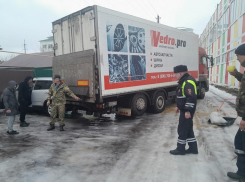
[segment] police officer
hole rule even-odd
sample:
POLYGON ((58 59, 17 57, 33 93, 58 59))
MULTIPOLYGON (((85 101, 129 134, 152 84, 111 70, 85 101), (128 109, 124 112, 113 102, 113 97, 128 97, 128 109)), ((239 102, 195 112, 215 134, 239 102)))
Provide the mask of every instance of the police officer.
POLYGON ((50 118, 50 127, 46 130, 50 131, 55 129, 55 122, 57 114, 58 114, 59 117, 60 131, 64 131, 65 122, 64 124, 65 113, 66 95, 73 98, 77 100, 81 99, 80 98, 73 94, 73 93, 68 87, 66 84, 61 82, 60 77, 61 79, 60 75, 55 75, 53 78, 53 82, 54 82, 51 86, 48 93, 47 104, 49 107, 51 98, 52 98, 52 108, 50 118))
MULTIPOLYGON (((242 117, 242 119, 240 123, 239 128, 235 137, 234 146, 235 144, 235 152, 237 155, 237 163, 238 170, 236 173, 230 172, 227 173, 227 176, 233 179, 237 180, 241 180, 245 181, 245 96, 244 98, 245 92, 245 74, 243 74, 239 72, 235 69, 235 71, 229 73, 232 75, 241 83, 240 87, 236 101, 236 109, 238 116, 242 117)), ((241 66, 245 67, 245 44, 241 44, 235 51, 236 57, 237 55, 237 59, 241 64, 241 66)))
POLYGON ((174 68, 174 72, 176 77, 179 81, 178 83, 176 103, 177 103, 177 107, 175 108, 175 112, 178 113, 180 112, 178 129, 178 133, 179 137, 178 138, 177 147, 175 150, 171 150, 170 153, 174 155, 196 154, 198 154, 197 143, 194 133, 193 128, 193 117, 196 109, 197 99, 197 95, 196 80, 190 75, 186 72, 188 71, 187 66, 183 65, 179 65, 175 67, 174 68), (186 142, 187 142, 189 146, 189 150, 185 150, 186 142))

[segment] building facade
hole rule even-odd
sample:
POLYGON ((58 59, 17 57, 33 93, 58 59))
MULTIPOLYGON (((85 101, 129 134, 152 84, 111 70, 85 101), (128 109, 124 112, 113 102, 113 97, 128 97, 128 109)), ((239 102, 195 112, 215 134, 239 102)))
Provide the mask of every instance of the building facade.
POLYGON ((54 46, 53 40, 53 36, 49 36, 51 37, 47 37, 47 39, 39 41, 40 43, 40 52, 48 52, 53 51, 53 44, 54 46))
POLYGON ((201 35, 199 41, 199 45, 205 49, 208 55, 213 56, 214 60, 214 64, 212 67, 209 62, 209 78, 211 82, 219 83, 237 87, 240 85, 238 81, 226 71, 226 67, 230 65, 236 66, 237 70, 243 73, 244 69, 236 59, 235 50, 241 44, 245 43, 245 0, 221 0, 207 25, 205 29, 201 35))

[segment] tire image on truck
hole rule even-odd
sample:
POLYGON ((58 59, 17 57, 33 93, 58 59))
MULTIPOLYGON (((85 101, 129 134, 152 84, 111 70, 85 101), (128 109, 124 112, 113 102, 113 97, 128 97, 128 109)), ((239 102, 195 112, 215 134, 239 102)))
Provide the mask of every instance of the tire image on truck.
POLYGON ((87 114, 101 115, 107 113, 115 113, 128 116, 140 116, 149 111, 156 113, 160 113, 164 111, 167 100, 174 100, 176 96, 177 80, 173 72, 173 67, 182 64, 188 66, 188 72, 197 80, 198 98, 204 98, 206 93, 209 89, 207 62, 209 58, 204 49, 198 47, 198 35, 139 18, 95 5, 96 6, 90 6, 53 22, 54 45, 56 45, 54 49, 55 55, 53 59, 53 74, 59 74, 72 91, 81 98, 81 101, 77 101, 67 98, 67 107, 76 110, 85 110, 87 114), (80 21, 73 21, 75 19, 80 21))
POLYGON ((125 29, 123 25, 119 23, 120 24, 114 25, 107 25, 107 33, 108 47, 108 51, 121 52, 126 52, 127 46, 126 42, 127 38, 125 29))

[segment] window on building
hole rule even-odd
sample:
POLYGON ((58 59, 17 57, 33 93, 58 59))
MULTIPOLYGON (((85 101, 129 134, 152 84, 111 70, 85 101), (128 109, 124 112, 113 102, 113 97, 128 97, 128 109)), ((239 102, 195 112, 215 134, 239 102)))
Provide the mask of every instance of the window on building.
POLYGON ((43 49, 46 49, 47 47, 47 45, 43 45, 43 49))
POLYGON ((219 37, 221 35, 222 31, 223 28, 221 27, 223 26, 222 21, 222 16, 218 21, 217 33, 217 37, 219 37))
POLYGON ((227 53, 226 53, 222 55, 222 59, 221 63, 226 63, 227 53))
POLYGON ((245 12, 245 1, 243 0, 241 0, 240 3, 240 8, 239 13, 240 11, 240 16, 244 14, 245 12))
POLYGON ((48 46, 49 49, 52 49, 53 47, 52 43, 51 45, 50 43, 48 46))
POLYGON ((213 29, 213 37, 215 41, 217 37, 216 35, 218 34, 216 34, 217 28, 216 24, 213 29))
POLYGON ((214 39, 214 28, 212 28, 210 32, 209 41, 211 43, 213 43, 214 39))
POLYGON ((234 18, 234 10, 233 9, 234 5, 234 1, 232 1, 230 5, 230 10, 231 10, 230 14, 231 12, 230 17, 230 22, 232 25, 234 18))
POLYGON ((231 24, 233 24, 238 18, 238 0, 233 0, 230 6, 231 8, 231 24))
POLYGON ((228 23, 229 13, 229 9, 227 9, 224 13, 222 17, 223 21, 223 31, 226 31, 228 28, 228 23))
POLYGON ((220 64, 220 56, 219 56, 217 57, 216 58, 216 65, 220 64))
POLYGON ((205 50, 206 46, 206 40, 205 37, 202 43, 202 46, 205 50))
POLYGON ((235 61, 236 60, 235 49, 234 49, 230 51, 229 54, 229 61, 235 61))

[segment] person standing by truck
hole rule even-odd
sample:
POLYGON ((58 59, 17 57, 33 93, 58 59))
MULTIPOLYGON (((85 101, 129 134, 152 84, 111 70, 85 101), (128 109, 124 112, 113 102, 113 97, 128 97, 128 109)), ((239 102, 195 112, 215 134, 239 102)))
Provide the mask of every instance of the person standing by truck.
POLYGON ((177 147, 175 150, 171 150, 170 153, 174 155, 196 154, 198 154, 197 142, 194 134, 193 127, 193 119, 196 108, 197 100, 197 95, 196 80, 190 75, 186 72, 188 71, 187 66, 183 65, 179 65, 175 67, 174 68, 174 72, 176 77, 179 81, 178 83, 176 103, 177 103, 177 107, 175 108, 175 112, 178 113, 180 112, 178 129, 178 133, 179 137, 178 138, 177 147), (186 142, 187 140, 189 146, 189 150, 185 150, 186 142))
POLYGON ((19 134, 17 131, 13 130, 13 125, 15 120, 15 116, 19 114, 18 107, 18 102, 16 96, 16 91, 17 83, 14 81, 10 81, 9 80, 8 87, 4 89, 3 94, 3 101, 5 108, 6 115, 8 118, 8 129, 7 133, 10 135, 19 134))
POLYGON ((32 104, 31 100, 31 96, 30 85, 32 83, 33 79, 33 77, 29 76, 27 76, 24 81, 19 84, 18 93, 18 99, 20 106, 20 127, 28 127, 29 125, 30 124, 25 121, 25 117, 27 112, 28 106, 32 104))
MULTIPOLYGON (((236 173, 230 172, 226 173, 228 174, 226 175, 232 179, 239 180, 245 180, 245 96, 244 98, 245 90, 245 74, 239 73, 236 69, 232 72, 229 73, 236 78, 241 83, 240 87, 236 101, 236 109, 238 116, 242 117, 242 119, 240 123, 239 128, 236 134, 234 142, 235 148, 235 152, 237 155, 237 163, 236 163, 238 170, 236 173)), ((236 57, 237 55, 237 60, 240 62, 241 66, 245 67, 245 44, 241 44, 235 51, 236 57)))
POLYGON ((48 107, 50 105, 51 97, 52 99, 52 108, 50 118, 50 127, 46 130, 50 131, 55 129, 55 122, 57 114, 58 114, 60 127, 60 131, 64 131, 65 121, 64 123, 65 113, 66 95, 75 99, 76 100, 80 100, 80 98, 75 95, 69 88, 65 83, 61 82, 60 77, 61 79, 60 75, 55 75, 53 78, 54 82, 51 86, 48 93, 47 104, 48 107))

